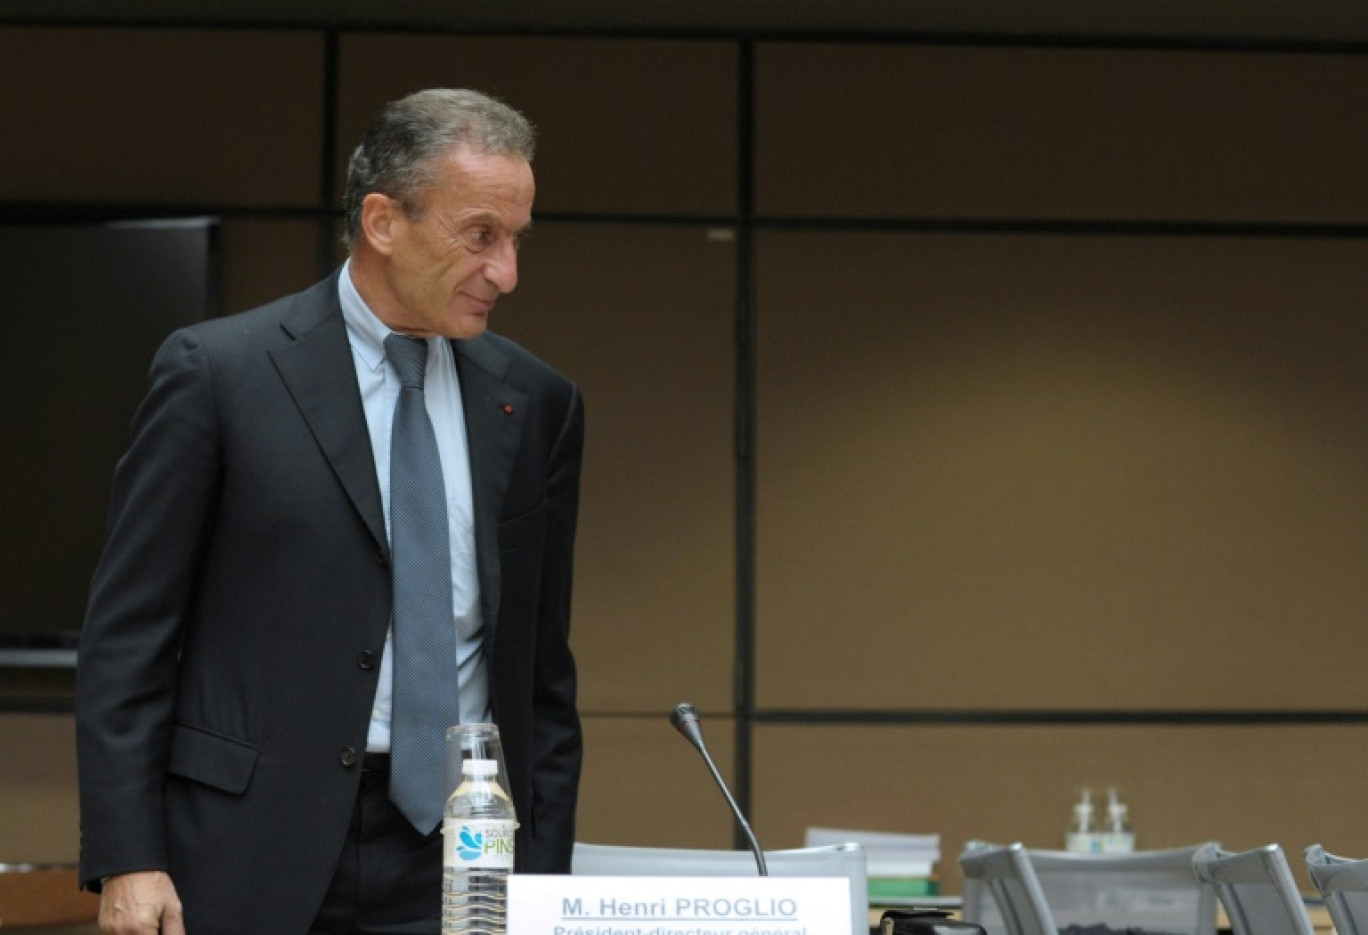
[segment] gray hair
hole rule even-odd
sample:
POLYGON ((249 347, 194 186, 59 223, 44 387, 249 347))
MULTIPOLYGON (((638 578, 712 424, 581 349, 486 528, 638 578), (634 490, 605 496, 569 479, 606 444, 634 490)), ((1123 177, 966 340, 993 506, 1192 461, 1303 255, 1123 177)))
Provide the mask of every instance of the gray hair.
POLYGON ((399 202, 406 213, 412 215, 420 208, 416 193, 434 184, 433 176, 439 162, 457 146, 466 146, 483 155, 518 156, 532 162, 535 146, 535 130, 525 116, 502 102, 476 91, 459 89, 426 89, 387 104, 367 131, 349 161, 344 200, 346 226, 343 240, 350 249, 360 229, 362 202, 369 193, 380 192, 399 202))

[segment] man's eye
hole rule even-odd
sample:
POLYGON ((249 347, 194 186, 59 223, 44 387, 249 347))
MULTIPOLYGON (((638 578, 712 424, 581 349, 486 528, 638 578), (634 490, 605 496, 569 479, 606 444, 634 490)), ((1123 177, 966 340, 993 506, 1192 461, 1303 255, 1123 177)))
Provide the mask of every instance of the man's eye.
POLYGON ((487 227, 475 227, 466 229, 465 236, 465 240, 470 247, 478 249, 487 247, 493 244, 495 237, 493 230, 487 227))

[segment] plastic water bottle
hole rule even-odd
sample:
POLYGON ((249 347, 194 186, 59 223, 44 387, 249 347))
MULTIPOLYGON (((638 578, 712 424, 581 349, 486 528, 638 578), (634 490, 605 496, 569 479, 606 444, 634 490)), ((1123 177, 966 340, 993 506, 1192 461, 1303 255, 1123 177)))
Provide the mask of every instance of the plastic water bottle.
POLYGON ((1066 850, 1073 852, 1088 853, 1099 853, 1102 849, 1102 834, 1095 818, 1089 789, 1084 789, 1080 801, 1073 807, 1073 815, 1066 834, 1066 850))
POLYGON ((1135 838, 1130 822, 1127 806, 1119 800, 1116 789, 1112 787, 1109 791, 1108 814, 1106 828, 1103 838, 1102 849, 1103 853, 1129 853, 1135 850, 1135 838))
POLYGON ((490 759, 466 759, 462 765, 461 781, 448 800, 444 812, 444 863, 441 935, 505 935, 507 926, 507 878, 514 865, 514 834, 518 825, 512 801, 498 782, 498 762, 490 759))

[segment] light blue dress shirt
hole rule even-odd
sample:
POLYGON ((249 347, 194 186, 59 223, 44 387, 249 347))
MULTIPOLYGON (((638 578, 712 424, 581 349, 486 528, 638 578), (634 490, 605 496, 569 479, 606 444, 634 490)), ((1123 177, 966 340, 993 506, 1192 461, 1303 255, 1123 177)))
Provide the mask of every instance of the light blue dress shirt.
MULTIPOLYGON (((457 629, 462 722, 490 722, 488 674, 484 658, 483 629, 475 551, 472 484, 459 377, 449 339, 428 338, 429 352, 424 391, 427 407, 435 432, 443 471, 450 536, 454 622, 457 629)), ((391 424, 400 387, 397 374, 386 361, 383 341, 392 331, 369 310, 352 282, 348 260, 339 278, 340 299, 369 432, 384 510, 387 536, 389 532, 389 477, 391 424)), ((391 630, 387 636, 369 728, 367 750, 374 752, 389 750, 393 671, 391 630)))

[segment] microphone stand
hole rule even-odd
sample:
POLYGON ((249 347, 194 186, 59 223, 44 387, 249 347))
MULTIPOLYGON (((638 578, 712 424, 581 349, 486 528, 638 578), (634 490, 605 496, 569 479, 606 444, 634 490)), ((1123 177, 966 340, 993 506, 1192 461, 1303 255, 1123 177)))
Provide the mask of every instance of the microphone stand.
POLYGON ((760 876, 769 876, 763 851, 748 822, 736 802, 710 755, 702 736, 700 719, 694 707, 687 703, 681 703, 674 708, 670 715, 671 722, 682 735, 698 750, 727 802, 738 823, 748 840, 756 861, 760 876))

